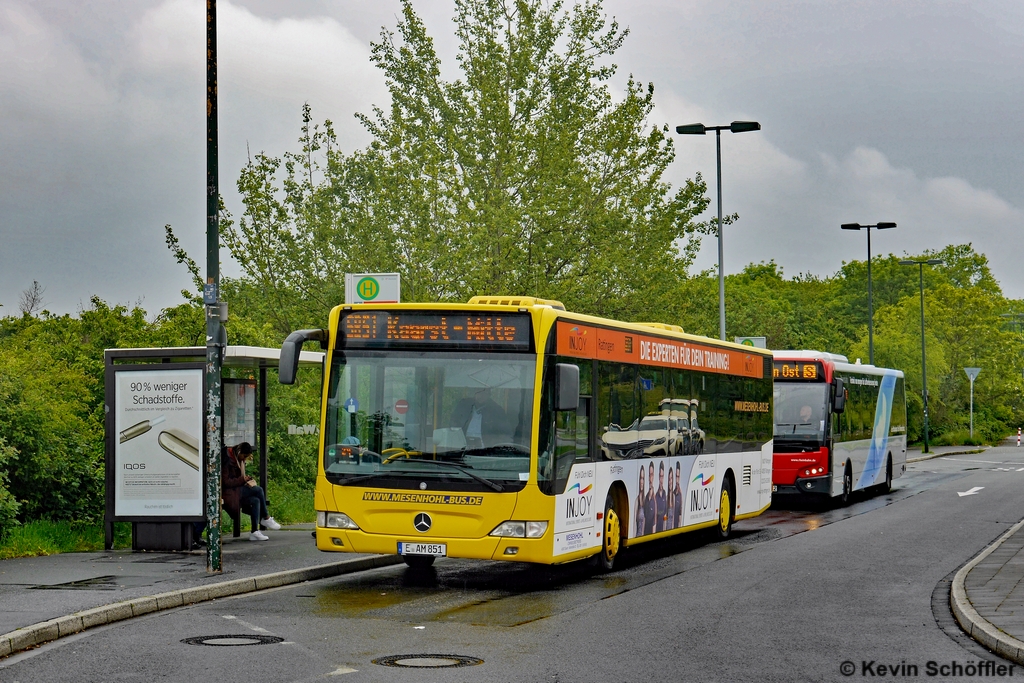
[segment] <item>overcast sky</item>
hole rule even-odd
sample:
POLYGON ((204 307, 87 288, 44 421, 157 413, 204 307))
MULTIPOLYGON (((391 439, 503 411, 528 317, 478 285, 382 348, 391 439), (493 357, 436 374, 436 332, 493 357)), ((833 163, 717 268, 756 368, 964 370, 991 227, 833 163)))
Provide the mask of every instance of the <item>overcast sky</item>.
MULTIPOLYGON (((606 0, 606 10, 632 32, 618 56, 618 89, 629 74, 656 87, 654 122, 724 124, 740 118, 761 121, 762 132, 722 135, 724 211, 740 213, 740 222, 725 232, 726 272, 737 272, 747 263, 774 259, 788 274, 833 274, 844 261, 866 256, 864 233, 840 232, 839 223, 896 221, 898 229, 872 235, 875 254, 912 252, 968 241, 988 256, 1006 295, 1024 298, 1024 193, 1019 172, 1024 146, 1024 3, 1014 2, 772 0, 769 4, 726 0, 606 0)), ((172 223, 183 244, 201 264, 205 258, 205 17, 203 0, 0 0, 0 315, 17 313, 19 294, 37 279, 45 288, 44 301, 53 312, 77 312, 95 294, 112 303, 141 303, 151 313, 178 302, 190 279, 164 247, 163 225, 172 223)), ((219 0, 221 190, 233 214, 241 210, 234 184, 248 149, 276 155, 296 147, 302 102, 310 102, 315 117, 334 120, 344 150, 362 147, 369 139, 352 114, 388 103, 382 76, 369 62, 369 42, 396 23, 397 1, 219 0)), ((679 137, 670 180, 676 184, 701 171, 715 193, 714 137, 679 137)), ((449 68, 453 63, 452 1, 425 0, 416 4, 449 68)), ((716 264, 717 248, 710 237, 699 256, 699 269, 716 264)))

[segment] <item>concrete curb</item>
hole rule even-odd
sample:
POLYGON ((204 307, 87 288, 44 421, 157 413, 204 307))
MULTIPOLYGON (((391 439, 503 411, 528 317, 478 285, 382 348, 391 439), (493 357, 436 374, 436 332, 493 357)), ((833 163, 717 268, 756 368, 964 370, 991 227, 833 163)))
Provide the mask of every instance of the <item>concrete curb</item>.
POLYGON ((985 452, 988 448, 984 447, 982 448, 976 448, 969 450, 953 451, 941 453, 935 453, 912 458, 907 458, 906 463, 912 463, 919 462, 941 457, 956 455, 973 454, 977 454, 985 452))
POLYGON ((31 625, 5 634, 0 634, 0 659, 19 651, 95 627, 155 612, 225 597, 315 580, 402 563, 401 556, 378 555, 368 557, 244 578, 147 596, 102 606, 31 625))
POLYGON ((950 597, 951 608, 957 621, 967 634, 987 648, 1012 661, 1024 665, 1024 643, 1000 630, 976 611, 966 594, 965 581, 968 573, 1024 525, 1024 520, 1020 520, 997 540, 969 562, 956 573, 952 582, 950 597))

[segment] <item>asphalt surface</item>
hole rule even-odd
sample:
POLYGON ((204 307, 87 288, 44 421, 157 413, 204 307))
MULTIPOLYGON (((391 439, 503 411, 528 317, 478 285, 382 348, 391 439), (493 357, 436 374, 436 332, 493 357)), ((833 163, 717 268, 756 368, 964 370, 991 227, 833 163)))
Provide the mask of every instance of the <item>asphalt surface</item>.
MULTIPOLYGON (((974 643, 951 623, 947 589, 953 572, 1024 516, 1024 472, 992 462, 1024 461, 1023 451, 1008 448, 912 463, 891 494, 859 497, 848 508, 775 507, 763 516, 738 524, 736 538, 716 544, 700 533, 638 547, 613 574, 598 575, 584 566, 538 568, 513 564, 443 560, 427 572, 391 567, 184 607, 84 632, 0 661, 0 681, 186 680, 200 677, 228 681, 630 681, 645 680, 753 681, 902 680, 964 680, 954 676, 928 676, 929 666, 1012 665, 974 643), (388 667, 373 662, 389 655, 462 655, 482 662, 461 668, 388 667), (203 647, 181 641, 202 636, 261 636, 282 641, 263 645, 203 647), (892 665, 904 673, 892 676, 879 668, 892 665)), ((405 664, 449 663, 454 660, 404 659, 405 664)))

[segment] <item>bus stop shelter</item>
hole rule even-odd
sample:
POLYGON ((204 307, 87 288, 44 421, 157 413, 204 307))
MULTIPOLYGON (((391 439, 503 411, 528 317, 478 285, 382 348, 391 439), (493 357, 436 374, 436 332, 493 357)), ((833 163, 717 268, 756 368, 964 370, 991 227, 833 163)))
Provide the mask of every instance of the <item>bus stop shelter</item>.
MULTIPOLYGON (((205 421, 208 398, 205 385, 206 347, 105 349, 105 548, 113 548, 113 522, 132 522, 132 549, 137 550, 188 550, 193 543, 193 523, 205 521, 206 454, 205 421)), ((224 376, 221 395, 222 431, 226 447, 245 441, 252 442, 260 462, 260 485, 267 490, 267 370, 279 366, 280 348, 225 346, 223 360, 224 376)), ((301 351, 299 367, 323 367, 325 353, 301 351)))

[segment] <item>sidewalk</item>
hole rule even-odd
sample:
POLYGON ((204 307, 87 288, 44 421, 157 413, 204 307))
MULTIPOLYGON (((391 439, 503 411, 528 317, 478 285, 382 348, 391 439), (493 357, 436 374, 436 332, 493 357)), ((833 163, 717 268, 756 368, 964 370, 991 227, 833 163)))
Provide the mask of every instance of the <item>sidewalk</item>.
MULTIPOLYGON (((951 586, 950 604, 955 617, 962 628, 973 638, 991 650, 1012 661, 1024 665, 1024 520, 1021 520, 957 572, 951 586)), ((1011 447, 1016 446, 1016 435, 1003 441, 1002 446, 1011 447)))
POLYGON ((957 572, 952 584, 951 605, 956 619, 968 634, 990 649, 1011 660, 1024 665, 1024 580, 1024 519, 1015 525, 998 540, 957 572))
POLYGON ((922 453, 922 447, 918 445, 908 447, 907 452, 907 462, 909 463, 922 461, 945 456, 981 453, 991 447, 986 445, 982 446, 930 446, 927 454, 922 453))
POLYGON ((27 647, 94 626, 169 607, 281 585, 402 562, 399 557, 320 552, 311 536, 312 524, 290 526, 276 532, 268 532, 269 542, 250 542, 246 533, 239 538, 222 539, 222 574, 207 574, 205 550, 179 553, 135 552, 128 550, 87 553, 72 553, 0 561, 0 657, 27 647))

